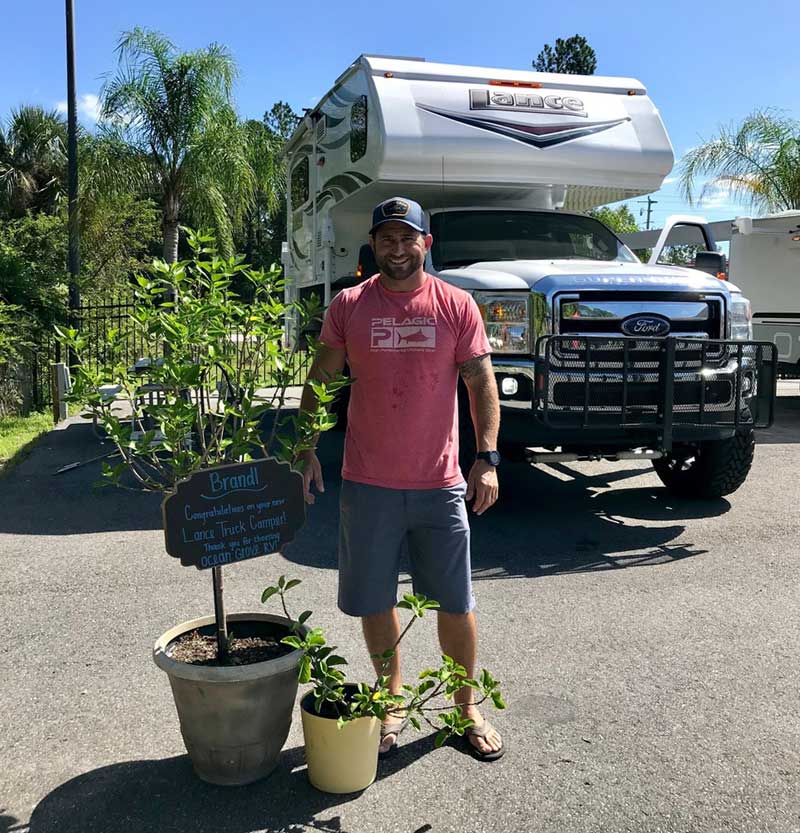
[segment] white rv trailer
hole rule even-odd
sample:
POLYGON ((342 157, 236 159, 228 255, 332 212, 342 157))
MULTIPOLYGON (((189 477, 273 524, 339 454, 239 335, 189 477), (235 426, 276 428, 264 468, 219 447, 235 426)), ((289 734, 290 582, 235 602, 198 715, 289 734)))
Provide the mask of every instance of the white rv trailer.
MULTIPOLYGON (((751 300, 754 337, 760 340, 772 342, 777 348, 779 367, 783 374, 800 375, 800 211, 786 211, 757 218, 742 217, 707 224, 714 239, 720 242, 729 241, 728 279, 751 300)), ((623 241, 632 248, 653 248, 650 263, 657 263, 665 246, 693 243, 698 239, 689 219, 697 225, 705 223, 704 218, 670 218, 664 228, 622 235, 623 241)))
POLYGON ((430 211, 452 207, 510 207, 584 211, 592 207, 657 190, 673 164, 673 151, 659 115, 641 83, 629 78, 589 77, 430 63, 422 60, 361 56, 340 77, 298 127, 285 149, 289 164, 287 273, 291 296, 315 288, 328 303, 332 288, 356 274, 360 247, 366 243, 372 207, 395 194, 414 198, 430 211))
MULTIPOLYGON (((657 190, 674 163, 672 149, 660 116, 641 83, 628 78, 589 77, 438 64, 416 59, 361 56, 341 75, 288 141, 288 237, 284 261, 289 302, 316 293, 326 305, 334 292, 371 276, 359 268, 374 205, 391 196, 415 198, 427 211, 434 242, 425 264, 428 272, 473 294, 485 320, 502 407, 500 447, 507 456, 530 460, 650 459, 667 488, 687 496, 718 497, 742 485, 752 464, 754 429, 770 423, 774 405, 774 362, 768 347, 750 342, 749 304, 735 288, 702 270, 644 265, 602 224, 576 211, 657 190)), ((459 396, 461 458, 467 466, 476 446, 463 390, 459 396)))

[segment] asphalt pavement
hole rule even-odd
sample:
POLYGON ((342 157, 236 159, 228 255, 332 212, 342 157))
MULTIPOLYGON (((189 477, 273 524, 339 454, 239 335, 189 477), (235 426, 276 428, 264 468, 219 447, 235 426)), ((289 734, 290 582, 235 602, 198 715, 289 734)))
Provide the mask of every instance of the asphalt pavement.
MULTIPOLYGON (((800 390, 785 384, 775 427, 761 435, 754 468, 744 487, 728 498, 700 504, 669 497, 647 463, 608 463, 504 468, 500 503, 473 524, 473 563, 480 632, 480 660, 501 682, 509 710, 492 717, 508 741, 508 754, 496 764, 477 762, 455 745, 435 750, 432 735, 408 730, 399 753, 380 765, 378 781, 360 795, 332 796, 315 791, 307 781, 298 713, 276 772, 262 782, 238 789, 208 786, 194 777, 183 746, 167 680, 151 660, 152 643, 169 626, 213 611, 210 573, 183 567, 164 552, 159 495, 94 489, 99 461, 56 475, 58 467, 95 457, 106 449, 82 420, 70 420, 49 435, 0 485, 3 627, 0 643, 0 833, 299 833, 306 831, 413 833, 461 831, 577 833, 581 831, 787 833, 800 830, 800 580, 797 470, 800 465, 800 390)), ((336 531, 342 435, 325 435, 321 448, 327 489, 310 511, 308 522, 286 553, 225 568, 228 611, 260 610, 260 590, 282 573, 298 578, 296 610, 308 609, 349 660, 353 677, 366 677, 369 669, 358 623, 336 611, 336 531)), ((411 631, 403 656, 409 676, 437 661, 435 623, 426 618, 411 631)))

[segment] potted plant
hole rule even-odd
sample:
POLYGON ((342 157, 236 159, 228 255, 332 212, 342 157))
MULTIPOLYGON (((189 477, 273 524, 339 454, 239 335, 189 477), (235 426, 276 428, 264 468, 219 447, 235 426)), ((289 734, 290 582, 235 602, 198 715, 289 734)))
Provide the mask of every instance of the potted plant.
POLYGON ((154 661, 169 675, 185 743, 195 769, 201 779, 218 784, 245 784, 272 771, 289 731, 303 649, 283 643, 283 637, 306 633, 288 618, 261 613, 224 614, 222 565, 276 551, 305 520, 301 475, 295 469, 299 456, 317 434, 336 423, 325 408, 347 381, 340 378, 314 384, 319 404, 316 411, 281 417, 288 386, 293 382, 298 353, 283 344, 287 316, 303 326, 320 311, 316 301, 286 305, 278 267, 268 271, 251 269, 239 259, 218 256, 212 235, 186 231, 193 258, 173 264, 155 260, 150 276, 137 276, 135 305, 126 323, 107 334, 99 368, 80 359, 88 350, 87 338, 76 329, 60 330, 57 336, 78 360, 72 368, 73 386, 70 399, 83 407, 85 417, 98 421, 114 444, 120 461, 103 463, 103 484, 164 492, 166 549, 184 564, 212 570, 215 615, 187 621, 167 631, 155 642, 154 661), (209 500, 208 485, 223 484, 218 503, 204 503, 205 511, 188 511, 192 499, 209 500), (141 345, 141 359, 132 364, 122 351, 129 337, 141 345), (245 511, 250 522, 227 520, 225 511, 245 511), (268 468, 271 487, 252 485, 268 468))
MULTIPOLYGON (((283 638, 284 644, 302 652, 299 670, 299 682, 313 686, 301 699, 301 712, 309 780, 317 789, 336 794, 362 791, 375 780, 377 769, 381 723, 389 716, 401 718, 419 730, 423 722, 437 730, 435 744, 437 749, 452 736, 462 736, 475 722, 464 717, 452 701, 455 693, 467 687, 476 691, 476 706, 489 700, 496 709, 505 709, 498 682, 483 668, 478 679, 467 678, 466 669, 444 654, 439 668, 422 670, 415 685, 404 685, 402 694, 391 694, 388 675, 380 673, 372 683, 348 682, 342 669, 347 663, 327 641, 321 629, 306 626, 312 612, 304 611, 294 621, 287 608, 284 594, 299 581, 286 582, 283 577, 277 584, 266 588, 262 594, 262 602, 279 595, 285 617, 294 622, 292 634, 283 638)), ((410 618, 394 646, 379 656, 384 672, 398 647, 415 622, 440 605, 422 595, 406 594, 396 606, 411 613, 410 618)))

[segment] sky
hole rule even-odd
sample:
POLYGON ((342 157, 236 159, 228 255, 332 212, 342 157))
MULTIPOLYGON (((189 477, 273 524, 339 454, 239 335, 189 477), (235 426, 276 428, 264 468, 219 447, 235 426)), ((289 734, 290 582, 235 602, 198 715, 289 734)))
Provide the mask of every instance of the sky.
MULTIPOLYGON (((719 125, 739 122, 756 108, 772 107, 800 120, 800 54, 797 5, 787 0, 705 0, 614 4, 575 0, 568 3, 464 0, 406 4, 340 0, 336 2, 256 0, 158 0, 75 0, 77 83, 80 118, 88 128, 94 123, 103 77, 116 68, 115 48, 122 32, 138 26, 156 29, 169 36, 180 50, 199 49, 214 41, 227 46, 241 67, 235 95, 240 116, 259 118, 278 100, 288 101, 297 112, 313 105, 347 66, 361 53, 423 57, 430 61, 527 70, 544 44, 579 33, 585 37, 597 53, 597 74, 632 77, 642 81, 662 115, 678 162, 688 149, 713 136, 719 125)), ((66 107, 65 8, 64 0, 0 0, 4 30, 3 66, 0 75, 0 119, 6 120, 12 108, 25 104, 66 107)), ((677 191, 677 170, 673 170, 658 193, 653 194, 651 225, 660 226, 669 214, 690 211, 714 220, 753 213, 718 191, 691 210, 677 191)), ((632 202, 631 207, 643 227, 647 204, 632 202)))

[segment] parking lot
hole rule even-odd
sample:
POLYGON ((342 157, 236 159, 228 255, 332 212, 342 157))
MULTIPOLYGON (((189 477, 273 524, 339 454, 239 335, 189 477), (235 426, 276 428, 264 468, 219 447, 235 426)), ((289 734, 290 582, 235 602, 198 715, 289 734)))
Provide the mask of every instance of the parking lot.
MULTIPOLYGON (((156 637, 175 623, 212 612, 211 575, 182 567, 164 553, 158 496, 108 490, 92 493, 99 462, 55 477, 58 466, 95 456, 104 450, 85 423, 73 420, 52 434, 0 485, 0 541, 4 632, 0 648, 3 709, 0 713, 0 833, 228 833, 317 831, 411 833, 470 830, 584 832, 719 831, 781 833, 800 830, 800 622, 800 582, 797 472, 800 465, 800 393, 797 382, 782 383, 776 426, 760 435, 753 471, 744 487, 728 498, 700 504, 669 497, 647 463, 604 463, 505 468, 500 503, 473 524, 473 563, 480 632, 480 661, 500 680, 509 709, 495 718, 508 743, 508 754, 494 765, 477 762, 453 745, 436 751, 431 734, 404 733, 400 753, 381 765, 377 782, 361 795, 331 797, 307 785, 298 715, 277 770, 264 782, 241 788, 210 787, 195 779, 185 755, 168 683, 149 655, 156 637)), ((368 673, 358 624, 335 610, 337 504, 342 435, 327 435, 321 443, 327 490, 309 512, 307 524, 285 554, 225 568, 228 610, 259 610, 261 589, 281 573, 301 578, 296 608, 315 610, 312 622, 324 627, 357 678, 368 673)), ((435 624, 425 619, 410 634, 403 662, 412 675, 436 660, 435 624)))

